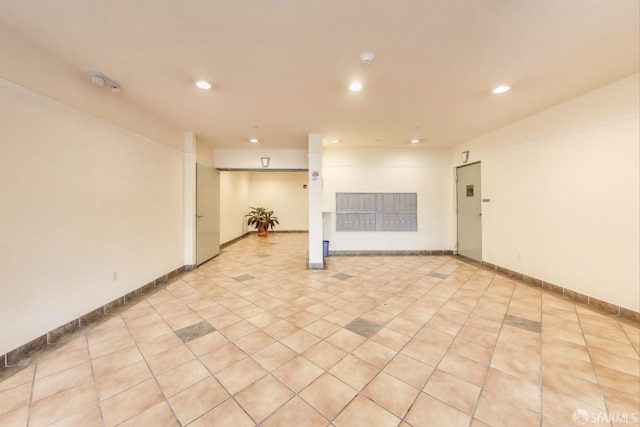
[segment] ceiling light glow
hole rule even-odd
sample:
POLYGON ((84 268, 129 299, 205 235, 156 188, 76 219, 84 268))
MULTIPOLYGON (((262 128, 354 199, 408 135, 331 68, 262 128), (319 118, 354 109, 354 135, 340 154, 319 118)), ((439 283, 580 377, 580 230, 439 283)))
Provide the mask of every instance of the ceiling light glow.
POLYGON ((358 82, 354 82, 350 84, 349 89, 351 91, 360 91, 363 87, 364 86, 360 83, 358 82))
POLYGON ((336 144, 340 142, 338 139, 333 139, 332 138, 331 143, 336 144))
POLYGON ((417 144, 421 141, 418 139, 413 139, 409 142, 412 144, 417 144))
POLYGON ((248 141, 250 142, 253 143, 257 143, 260 141, 256 138, 252 138, 248 141))
POLYGON ((504 85, 496 87, 492 91, 492 93, 496 94, 500 94, 506 92, 510 90, 510 87, 505 85, 504 85))
POLYGON ((198 88, 207 90, 212 88, 211 84, 205 81, 198 81, 195 83, 198 88))

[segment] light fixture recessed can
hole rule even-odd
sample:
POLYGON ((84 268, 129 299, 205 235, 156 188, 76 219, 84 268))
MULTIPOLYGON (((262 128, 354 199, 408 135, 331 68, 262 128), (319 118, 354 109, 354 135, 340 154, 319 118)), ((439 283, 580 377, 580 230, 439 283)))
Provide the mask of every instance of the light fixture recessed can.
POLYGON ((359 82, 354 82, 349 85, 349 90, 352 91, 360 91, 363 87, 363 85, 359 82))
POLYGON ((331 139, 331 143, 336 144, 340 142, 338 139, 331 139))
POLYGON ((205 81, 198 81, 195 83, 198 88, 207 90, 212 88, 211 84, 205 81))
POLYGON ((505 85, 504 85, 496 87, 492 91, 492 93, 496 94, 500 94, 506 92, 510 90, 510 87, 505 85))
POLYGON ((257 143, 260 141, 256 138, 252 138, 248 140, 250 141, 249 142, 253 143, 257 143))
POLYGON ((412 144, 417 144, 421 141, 418 139, 413 139, 409 142, 412 144))

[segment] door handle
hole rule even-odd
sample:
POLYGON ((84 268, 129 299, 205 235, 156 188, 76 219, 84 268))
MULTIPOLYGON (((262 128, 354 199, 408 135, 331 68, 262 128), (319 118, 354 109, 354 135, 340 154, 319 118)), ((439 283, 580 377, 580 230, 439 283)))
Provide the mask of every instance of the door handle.
POLYGON ((196 218, 199 219, 205 216, 203 215, 196 215, 196 218))

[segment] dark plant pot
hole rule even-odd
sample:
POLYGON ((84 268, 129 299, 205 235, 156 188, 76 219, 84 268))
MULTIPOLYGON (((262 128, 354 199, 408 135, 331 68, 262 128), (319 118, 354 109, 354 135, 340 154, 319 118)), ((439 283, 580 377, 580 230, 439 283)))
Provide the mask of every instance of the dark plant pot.
POLYGON ((268 232, 264 227, 258 227, 258 236, 267 236, 268 232))

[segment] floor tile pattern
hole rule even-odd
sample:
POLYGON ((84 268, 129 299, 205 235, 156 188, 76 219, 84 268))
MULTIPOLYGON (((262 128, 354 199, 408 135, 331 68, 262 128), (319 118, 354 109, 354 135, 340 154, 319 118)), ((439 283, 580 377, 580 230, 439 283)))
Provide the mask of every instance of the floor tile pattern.
POLYGON ((387 426, 417 427, 422 426, 574 426, 586 419, 585 426, 638 426, 640 399, 640 333, 637 324, 603 314, 543 290, 481 268, 451 256, 363 256, 327 257, 325 270, 306 270, 307 234, 271 234, 264 239, 253 235, 227 246, 218 257, 94 326, 83 329, 11 376, 0 375, 0 426, 387 426))

